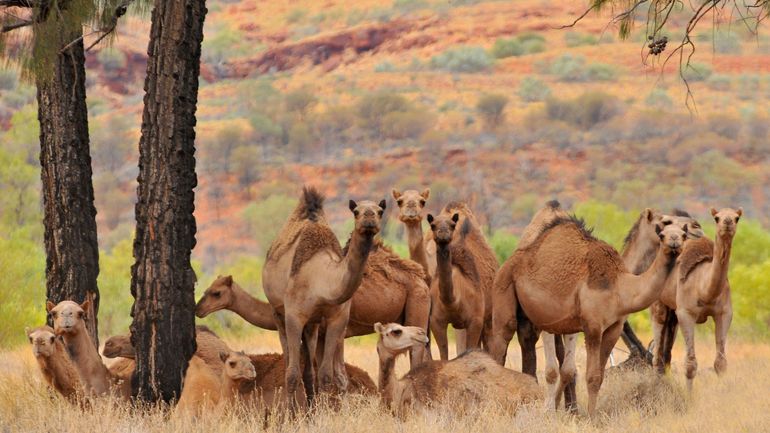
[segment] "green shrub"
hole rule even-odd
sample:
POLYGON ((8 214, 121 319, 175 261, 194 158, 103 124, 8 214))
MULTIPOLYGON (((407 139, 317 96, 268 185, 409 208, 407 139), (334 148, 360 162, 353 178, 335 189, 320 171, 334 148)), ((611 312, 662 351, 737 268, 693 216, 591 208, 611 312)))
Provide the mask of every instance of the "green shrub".
POLYGON ((301 8, 297 8, 288 13, 285 18, 286 22, 290 24, 294 24, 299 22, 307 15, 307 11, 301 8))
POLYGON ((549 118, 553 120, 559 120, 585 129, 589 129, 597 124, 609 120, 621 112, 620 103, 616 97, 602 92, 588 92, 572 100, 560 100, 555 98, 551 98, 546 101, 546 111, 549 118))
POLYGON ((599 43, 599 38, 593 34, 570 31, 565 34, 564 38, 565 42, 568 47, 575 47, 587 45, 595 45, 599 43))
POLYGON ((731 90, 732 81, 730 75, 716 74, 712 74, 707 80, 707 84, 710 89, 720 91, 727 91, 731 90))
POLYGON ((585 77, 585 58, 581 55, 575 55, 567 53, 553 60, 548 67, 548 72, 553 75, 554 75, 561 81, 571 82, 584 81, 585 77))
POLYGON ((406 13, 411 12, 422 9, 428 8, 431 5, 425 0, 395 0, 393 3, 393 8, 402 12, 406 13))
POLYGON ((377 93, 365 96, 360 100, 356 107, 357 113, 365 127, 369 129, 376 135, 381 135, 382 131, 384 117, 388 114, 394 112, 402 112, 407 111, 411 108, 411 104, 402 95, 382 92, 377 93))
POLYGON ((442 70, 457 73, 474 73, 484 71, 490 69, 493 64, 493 60, 483 48, 475 46, 465 46, 450 49, 439 55, 432 58, 430 62, 431 69, 442 70))
POLYGON ((759 76, 755 75, 747 74, 741 74, 738 79, 737 83, 738 87, 737 93, 739 98, 745 100, 755 99, 755 98, 759 97, 761 88, 759 76))
POLYGON ((502 230, 496 230, 488 239, 490 245, 495 253, 499 263, 501 264, 509 258, 518 245, 519 239, 515 236, 502 230))
POLYGON ((267 251, 270 245, 280 231, 282 223, 278 223, 286 220, 296 205, 296 199, 282 194, 271 194, 265 199, 259 202, 254 202, 243 209, 242 216, 250 235, 254 237, 263 251, 267 251))
POLYGON ((108 72, 113 72, 125 68, 127 63, 126 56, 121 50, 114 48, 101 49, 97 54, 97 59, 104 69, 108 72))
POLYGON ((390 62, 388 61, 384 61, 379 63, 374 67, 374 72, 380 73, 387 72, 394 72, 396 69, 394 65, 390 62))
POLYGON ((688 65, 683 66, 681 73, 684 79, 689 82, 699 82, 707 80, 712 74, 713 70, 711 66, 706 64, 700 63, 691 63, 688 65))
POLYGON ((0 69, 0 90, 7 91, 11 91, 15 89, 18 83, 18 72, 11 69, 0 69))
POLYGON ((526 40, 521 41, 521 44, 525 53, 528 54, 534 54, 546 51, 547 45, 544 39, 543 40, 536 38, 531 38, 526 40))
POLYGON ((645 104, 650 107, 660 109, 665 109, 669 108, 673 105, 673 101, 665 89, 659 88, 654 88, 648 95, 645 99, 645 104))
POLYGON ((306 89, 300 89, 291 92, 285 95, 284 101, 287 112, 291 112, 296 113, 302 117, 305 117, 312 106, 318 102, 318 98, 313 93, 306 89))
POLYGON ((504 120, 504 111, 509 99, 507 96, 500 94, 485 94, 480 97, 477 103, 476 108, 488 127, 492 129, 497 128, 504 120))
POLYGON ((618 76, 618 72, 616 68, 612 65, 601 63, 592 63, 587 66, 585 73, 585 81, 615 81, 618 76))
POLYGON ((407 111, 394 111, 386 114, 382 120, 382 133, 384 137, 394 139, 417 138, 433 126, 435 119, 432 115, 423 109, 412 108, 407 111))
POLYGON ((506 39, 500 38, 495 41, 491 51, 494 58, 500 59, 524 54, 524 48, 521 43, 517 38, 506 39))

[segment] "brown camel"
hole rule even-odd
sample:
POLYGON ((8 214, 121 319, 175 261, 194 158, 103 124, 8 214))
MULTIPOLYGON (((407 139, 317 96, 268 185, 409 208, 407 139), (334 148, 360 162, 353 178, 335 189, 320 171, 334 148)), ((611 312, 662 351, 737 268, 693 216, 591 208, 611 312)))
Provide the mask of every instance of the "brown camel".
POLYGON ((197 303, 195 312, 197 317, 204 318, 210 314, 222 310, 228 310, 234 312, 253 325, 260 328, 270 330, 277 330, 273 316, 272 309, 269 303, 260 300, 250 294, 234 281, 231 275, 223 276, 219 275, 211 284, 197 303))
MULTIPOLYGON (((473 213, 464 202, 451 202, 445 206, 441 213, 442 216, 450 217, 456 213, 460 216, 457 224, 462 228, 452 238, 462 237, 462 244, 466 253, 468 265, 472 262, 484 300, 483 326, 480 341, 488 351, 491 338, 492 316, 492 288, 498 264, 495 254, 486 241, 473 213)), ((422 224, 422 211, 431 192, 427 189, 420 193, 414 190, 408 190, 402 193, 394 189, 392 194, 400 209, 399 219, 405 224, 411 259, 422 265, 430 277, 433 304, 435 309, 437 286, 437 246, 432 231, 423 235, 422 224)), ((475 337, 466 335, 466 329, 456 329, 456 342, 458 355, 466 350, 466 342, 473 341, 475 337)), ((441 349, 440 336, 436 336, 437 343, 441 349)), ((472 266, 466 266, 465 270, 470 270, 472 266)))
POLYGON ((305 188, 300 202, 269 249, 263 271, 264 290, 273 310, 285 355, 288 359, 286 378, 287 397, 291 403, 297 401, 299 385, 304 383, 308 397, 312 398, 312 385, 315 381, 313 363, 309 361, 313 352, 319 323, 325 322, 325 334, 322 360, 319 369, 320 389, 331 390, 336 382, 338 388, 344 390, 347 386, 347 376, 339 367, 335 373, 335 363, 345 358, 341 356, 342 343, 349 318, 352 296, 360 285, 369 253, 372 248, 386 204, 384 199, 379 204, 369 201, 357 202, 350 200, 349 207, 355 218, 355 224, 347 252, 344 256, 336 237, 326 221, 323 210, 323 197, 317 190, 305 188), (304 373, 300 376, 301 356, 306 360, 304 373))
POLYGON ((25 330, 34 354, 44 378, 49 385, 66 398, 70 400, 75 400, 78 394, 82 393, 83 389, 79 374, 66 349, 63 342, 55 335, 54 329, 47 326, 43 326, 25 330))
POLYGON ((53 321, 55 333, 62 337, 66 348, 80 376, 86 396, 102 395, 108 392, 110 387, 108 370, 104 365, 93 342, 86 329, 85 316, 90 307, 90 299, 79 305, 72 301, 63 301, 56 305, 49 301, 45 305, 53 321))
MULTIPOLYGON (((550 333, 567 335, 584 331, 586 342, 587 360, 586 377, 589 395, 588 411, 593 416, 596 406, 596 399, 603 380, 604 366, 618 338, 627 314, 645 309, 658 297, 688 233, 672 225, 657 229, 661 244, 652 267, 644 273, 637 276, 627 271, 617 251, 607 244, 593 237, 581 220, 572 217, 556 219, 528 246, 515 252, 506 262, 495 280, 496 295, 508 295, 508 301, 495 300, 496 317, 515 320, 517 306, 521 308, 536 327, 550 333)), ((548 398, 554 408, 559 396, 575 376, 574 351, 575 338, 567 338, 565 358, 559 382, 548 398)))
POLYGON ((218 374, 201 358, 195 355, 190 360, 185 375, 184 384, 176 409, 178 413, 189 415, 202 415, 206 410, 217 406, 220 400, 222 385, 222 373, 218 374))
MULTIPOLYGON (((466 245, 465 234, 453 240, 453 235, 460 215, 456 213, 450 216, 444 214, 434 217, 429 213, 427 219, 431 227, 436 245, 436 272, 431 289, 431 293, 433 309, 431 313, 430 327, 439 348, 441 360, 448 361, 448 351, 447 328, 450 323, 455 328, 467 331, 456 338, 466 337, 461 347, 468 349, 478 349, 484 325, 485 298, 480 286, 480 277, 476 267, 476 263, 466 245)), ((470 221, 466 218, 462 231, 469 231, 470 221)))
MULTIPOLYGON (((660 296, 661 303, 675 311, 687 347, 686 364, 687 388, 691 390, 697 367, 694 343, 694 325, 703 323, 711 316, 715 322, 716 357, 713 368, 720 375, 726 370, 727 362, 725 351, 725 344, 732 317, 732 308, 728 275, 730 257, 733 239, 737 231, 737 225, 743 213, 742 208, 736 210, 725 208, 718 211, 712 208, 711 213, 716 223, 716 238, 714 242, 704 237, 687 243, 678 261, 677 285, 674 291, 668 285, 660 296)), ((654 354, 656 367, 661 365, 662 347, 657 346, 654 354)), ((660 327, 655 327, 656 341, 660 338, 660 327)))
POLYGON ((384 325, 378 323, 374 326, 380 336, 377 347, 380 364, 379 388, 383 399, 396 412, 402 414, 412 406, 419 409, 445 403, 468 408, 483 402, 493 402, 513 412, 519 405, 542 399, 542 391, 532 377, 510 370, 499 365, 485 353, 478 351, 469 351, 461 356, 450 361, 428 361, 413 369, 400 380, 395 377, 395 361, 398 355, 407 352, 411 346, 424 344, 428 339, 424 329, 417 327, 409 327, 391 323, 384 325))
POLYGON ((117 396, 127 400, 131 399, 132 391, 132 377, 136 367, 135 359, 119 357, 107 366, 111 380, 112 388, 117 396))

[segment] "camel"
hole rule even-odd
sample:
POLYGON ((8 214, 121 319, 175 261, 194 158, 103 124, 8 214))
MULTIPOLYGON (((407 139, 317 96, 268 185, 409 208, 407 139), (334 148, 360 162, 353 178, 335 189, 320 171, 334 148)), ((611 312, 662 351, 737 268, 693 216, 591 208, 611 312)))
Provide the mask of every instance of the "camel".
POLYGON ((79 374, 86 396, 104 395, 110 388, 109 372, 103 363, 93 342, 86 329, 85 320, 85 312, 89 310, 91 301, 88 299, 81 304, 66 300, 54 305, 51 301, 47 301, 46 308, 52 319, 56 335, 61 336, 68 352, 79 374))
POLYGON ((334 367, 342 359, 342 342, 350 315, 351 299, 361 282, 369 253, 372 248, 386 204, 384 199, 379 204, 369 201, 356 202, 350 199, 349 208, 356 219, 347 252, 344 256, 337 239, 327 222, 323 210, 323 196, 314 188, 304 188, 301 200, 269 249, 263 270, 263 284, 265 293, 272 307, 283 349, 288 361, 285 380, 288 400, 292 404, 297 401, 299 385, 304 384, 308 398, 312 399, 315 370, 309 356, 314 352, 319 323, 324 322, 323 356, 319 369, 319 387, 324 391, 333 389, 336 381, 337 388, 344 390, 347 386, 347 378, 343 369, 334 367), (305 359, 305 369, 300 377, 301 356, 305 359))
POLYGON ((397 413, 402 414, 412 407, 420 409, 443 403, 447 403, 467 408, 483 402, 495 403, 510 411, 515 411, 519 405, 542 399, 542 391, 532 377, 505 368, 499 365, 485 353, 478 351, 469 351, 450 361, 428 361, 413 369, 400 380, 395 378, 395 361, 397 356, 408 351, 411 346, 424 344, 428 339, 424 329, 394 324, 384 324, 376 323, 375 328, 380 337, 377 346, 380 365, 379 387, 383 400, 397 413))
MULTIPOLYGON (((594 416, 597 397, 603 378, 605 364, 618 338, 627 315, 645 308, 657 299, 687 236, 687 231, 672 225, 656 228, 661 244, 651 268, 637 276, 626 269, 619 254, 609 245, 593 237, 582 221, 574 217, 556 219, 546 226, 532 243, 516 251, 505 263, 495 279, 495 302, 496 327, 503 325, 505 321, 513 321, 511 328, 515 330, 516 310, 520 307, 535 326, 548 333, 568 335, 565 345, 565 361, 562 366, 558 383, 551 390, 548 403, 555 408, 565 387, 575 377, 574 350, 576 338, 569 336, 581 331, 585 334, 587 357, 586 378, 589 393, 588 412, 594 416)), ((545 347, 552 353, 553 347, 545 347)))
POLYGON ((76 400, 78 395, 83 393, 83 388, 79 374, 66 349, 63 342, 55 335, 54 329, 47 326, 43 326, 25 330, 35 357, 45 380, 56 391, 69 400, 76 400))
MULTIPOLYGON (((190 360, 185 375, 183 388, 176 409, 178 413, 190 415, 199 415, 205 412, 206 410, 217 406, 220 400, 222 387, 222 376, 224 373, 217 374, 203 359, 195 354, 190 360)), ((223 366, 222 372, 226 371, 223 366)))
MULTIPOLYGON (((442 209, 441 215, 450 217, 456 213, 460 216, 456 224, 463 228, 457 235, 462 237, 468 265, 472 262, 484 300, 483 326, 480 340, 484 348, 489 349, 492 329, 492 287, 498 264, 495 254, 484 238, 479 225, 469 207, 463 202, 451 202, 442 209)), ((427 189, 420 193, 415 190, 400 191, 393 189, 392 194, 400 209, 399 219, 405 224, 411 259, 422 265, 430 277, 432 298, 432 303, 435 308, 437 288, 437 246, 432 232, 423 235, 422 224, 422 211, 431 192, 427 189)), ((468 337, 464 328, 456 329, 456 342, 458 355, 466 350, 466 343, 474 340, 474 336, 468 337)), ((441 349, 440 336, 436 336, 437 344, 441 349)), ((464 268, 469 271, 471 265, 464 268)))
POLYGON ((120 357, 107 366, 109 372, 112 388, 115 393, 115 395, 125 400, 129 400, 132 395, 132 377, 136 367, 136 363, 135 359, 120 357))
MULTIPOLYGON (((727 335, 732 319, 732 308, 728 275, 732 242, 737 230, 737 225, 743 213, 742 207, 737 210, 725 208, 718 211, 712 207, 711 214, 717 225, 715 241, 704 237, 687 243, 678 261, 677 285, 674 290, 667 286, 660 296, 660 303, 675 311, 687 347, 686 364, 687 389, 691 390, 697 367, 694 343, 694 325, 704 323, 710 316, 715 322, 716 357, 713 366, 717 374, 723 374, 727 367, 725 348, 727 335)), ((654 363, 658 368, 662 362, 663 349, 662 345, 656 345, 654 356, 654 363)), ((654 326, 656 342, 660 338, 661 326, 654 326)))
POLYGON ((219 275, 205 291, 197 303, 195 312, 197 317, 204 318, 210 314, 224 309, 234 312, 248 322, 257 327, 269 330, 277 330, 270 304, 260 300, 250 294, 234 281, 232 275, 223 276, 219 275))
MULTIPOLYGON (((484 294, 480 289, 480 279, 474 260, 465 244, 465 233, 453 241, 453 235, 460 215, 456 213, 450 216, 442 214, 435 218, 429 213, 427 217, 436 243, 436 275, 431 288, 433 310, 431 314, 430 327, 439 348, 441 360, 448 361, 448 351, 447 328, 450 323, 455 329, 462 329, 466 331, 459 338, 466 337, 462 347, 469 349, 479 348, 484 324, 485 301, 484 294)), ((466 219, 461 230, 467 233, 470 229, 470 221, 466 219)))

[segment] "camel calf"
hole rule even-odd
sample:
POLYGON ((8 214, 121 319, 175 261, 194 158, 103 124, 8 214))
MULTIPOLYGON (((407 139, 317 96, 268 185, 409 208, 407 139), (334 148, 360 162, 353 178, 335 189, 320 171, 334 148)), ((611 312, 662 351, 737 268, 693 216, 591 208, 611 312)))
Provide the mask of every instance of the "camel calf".
POLYGON ((54 329, 47 326, 40 326, 32 329, 28 328, 25 330, 34 354, 44 378, 48 384, 67 399, 74 400, 78 394, 83 392, 83 387, 77 369, 67 353, 63 342, 55 336, 54 329))

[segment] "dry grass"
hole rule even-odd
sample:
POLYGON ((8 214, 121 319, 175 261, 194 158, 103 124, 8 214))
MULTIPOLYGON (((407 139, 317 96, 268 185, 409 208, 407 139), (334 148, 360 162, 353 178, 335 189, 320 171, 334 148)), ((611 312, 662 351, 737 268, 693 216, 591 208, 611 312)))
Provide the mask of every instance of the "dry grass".
MULTIPOLYGON (((725 377, 717 377, 710 366, 713 360, 712 340, 703 338, 698 342, 700 370, 692 397, 686 394, 681 367, 681 349, 678 345, 672 374, 661 379, 649 372, 609 371, 600 395, 599 417, 591 422, 583 413, 574 417, 562 413, 545 413, 541 407, 527 407, 513 417, 500 413, 495 407, 481 406, 462 416, 455 416, 445 409, 400 419, 383 412, 377 399, 345 399, 338 411, 322 407, 306 418, 292 421, 235 412, 195 419, 178 417, 158 410, 140 411, 120 402, 100 401, 88 409, 77 408, 50 393, 43 383, 28 348, 0 353, 0 432, 103 432, 211 432, 273 431, 310 432, 320 431, 359 432, 482 431, 486 433, 519 431, 536 432, 717 432, 770 431, 770 414, 767 410, 765 394, 770 387, 770 345, 739 342, 731 345, 728 352, 730 367, 725 377)), ((346 346, 346 355, 349 361, 364 368, 376 379, 377 358, 370 338, 346 346)), ((257 352, 274 351, 279 346, 270 334, 260 334, 258 346, 241 340, 231 341, 232 347, 257 352)), ((578 387, 579 405, 585 407, 585 387, 581 376, 578 387)), ((518 365, 518 346, 512 346, 510 365, 518 365)), ((579 367, 582 374, 584 358, 579 358, 579 367)))

